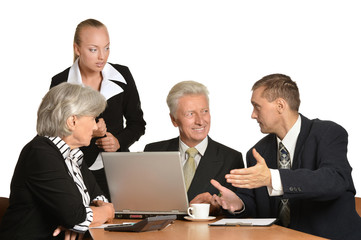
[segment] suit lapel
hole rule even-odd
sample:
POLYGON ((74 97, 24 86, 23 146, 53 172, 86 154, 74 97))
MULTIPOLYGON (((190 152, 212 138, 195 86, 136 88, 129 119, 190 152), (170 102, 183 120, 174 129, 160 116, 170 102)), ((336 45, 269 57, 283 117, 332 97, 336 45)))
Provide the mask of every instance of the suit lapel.
POLYGON ((166 151, 179 151, 179 137, 178 137, 171 139, 169 142, 169 144, 166 149, 168 150, 166 151))
POLYGON ((300 155, 304 147, 304 143, 306 140, 308 136, 312 125, 312 121, 300 114, 301 118, 301 128, 297 141, 295 149, 294 157, 292 165, 292 169, 296 169, 300 168, 301 163, 300 158, 301 160, 301 156, 300 155))
POLYGON ((274 169, 278 169, 278 148, 277 139, 275 134, 272 134, 272 138, 271 136, 270 140, 271 141, 269 145, 270 147, 266 149, 263 155, 260 153, 261 155, 265 160, 267 164, 268 168, 274 169))
POLYGON ((218 156, 219 154, 218 147, 211 138, 208 137, 208 145, 206 150, 204 154, 201 158, 200 162, 196 170, 195 175, 192 181, 192 183, 188 191, 188 197, 192 200, 197 194, 202 193, 206 191, 210 184, 210 180, 219 172, 223 165, 223 161, 218 159, 223 159, 222 156, 218 156))

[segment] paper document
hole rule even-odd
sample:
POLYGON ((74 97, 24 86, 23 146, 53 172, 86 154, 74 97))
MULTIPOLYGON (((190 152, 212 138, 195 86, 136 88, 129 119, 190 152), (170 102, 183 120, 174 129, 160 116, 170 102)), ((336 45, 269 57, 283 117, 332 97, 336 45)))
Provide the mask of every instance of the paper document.
POLYGON ((269 226, 273 224, 277 219, 275 218, 224 218, 222 219, 217 221, 213 223, 210 223, 209 226, 269 226))

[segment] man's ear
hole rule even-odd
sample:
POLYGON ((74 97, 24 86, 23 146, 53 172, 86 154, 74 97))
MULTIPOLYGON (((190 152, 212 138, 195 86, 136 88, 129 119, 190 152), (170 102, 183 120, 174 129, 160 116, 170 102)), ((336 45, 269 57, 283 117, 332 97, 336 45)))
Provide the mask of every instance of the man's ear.
POLYGON ((67 120, 66 122, 69 129, 69 130, 74 131, 76 123, 76 116, 70 116, 67 120))
POLYGON ((171 115, 173 114, 169 114, 169 115, 171 119, 171 121, 174 126, 174 127, 178 127, 178 125, 175 118, 173 118, 175 117, 171 115))
POLYGON ((281 98, 277 98, 276 100, 276 104, 277 110, 280 114, 281 113, 285 110, 287 106, 287 101, 286 103, 285 99, 281 98))

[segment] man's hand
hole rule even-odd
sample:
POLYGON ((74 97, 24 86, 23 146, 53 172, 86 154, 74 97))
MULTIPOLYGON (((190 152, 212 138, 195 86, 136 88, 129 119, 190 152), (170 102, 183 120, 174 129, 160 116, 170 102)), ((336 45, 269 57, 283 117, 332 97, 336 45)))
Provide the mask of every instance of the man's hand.
POLYGON ((251 189, 265 186, 272 187, 271 174, 270 169, 268 168, 266 163, 264 159, 256 150, 257 149, 252 149, 253 155, 257 161, 256 165, 252 167, 240 169, 235 169, 230 171, 230 174, 225 175, 227 182, 232 184, 234 187, 251 189))
POLYGON ((195 198, 191 200, 190 204, 195 203, 209 203, 210 205, 210 210, 209 214, 212 215, 219 215, 221 210, 221 206, 215 201, 212 201, 212 197, 210 193, 209 192, 205 192, 205 193, 198 194, 195 198))
POLYGON ((120 145, 118 139, 113 136, 110 132, 106 132, 106 137, 101 138, 96 141, 96 145, 100 148, 103 148, 105 152, 116 152, 120 147, 120 145))
POLYGON ((218 195, 214 194, 212 198, 211 202, 215 202, 223 208, 232 212, 238 211, 242 209, 243 209, 243 201, 232 191, 227 188, 222 186, 218 181, 212 179, 211 182, 212 185, 219 190, 219 194, 218 195))

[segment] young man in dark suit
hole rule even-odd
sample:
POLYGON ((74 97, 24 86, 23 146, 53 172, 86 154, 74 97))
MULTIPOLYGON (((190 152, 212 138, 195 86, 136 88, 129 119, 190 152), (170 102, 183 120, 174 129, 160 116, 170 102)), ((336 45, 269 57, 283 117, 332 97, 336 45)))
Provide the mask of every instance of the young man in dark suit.
POLYGON ((355 209, 355 190, 351 174, 352 169, 347 161, 347 151, 348 135, 345 129, 332 121, 311 120, 298 113, 300 103, 299 92, 296 83, 287 76, 280 74, 274 74, 265 77, 255 83, 251 100, 253 107, 252 118, 258 121, 262 133, 268 134, 255 145, 247 154, 247 169, 234 169, 226 176, 227 182, 238 188, 236 194, 212 180, 212 184, 220 190, 222 197, 214 195, 212 201, 216 201, 224 208, 234 212, 238 212, 245 217, 278 217, 281 225, 297 230, 323 237, 334 239, 361 239, 361 220, 355 209))
MULTIPOLYGON (((179 137, 146 145, 144 151, 180 151, 185 176, 188 198, 193 203, 211 203, 212 195, 219 191, 209 183, 211 179, 216 179, 229 188, 235 190, 231 185, 226 182, 224 177, 232 169, 244 167, 241 153, 217 142, 211 139, 208 135, 210 128, 211 120, 209 107, 208 90, 204 85, 193 81, 184 81, 175 85, 170 91, 167 98, 167 103, 170 110, 170 117, 173 125, 179 129, 179 137), (192 156, 191 149, 195 150, 195 156, 192 156)), ((211 214, 217 214, 221 207, 216 203, 213 207, 211 204, 211 214)))

